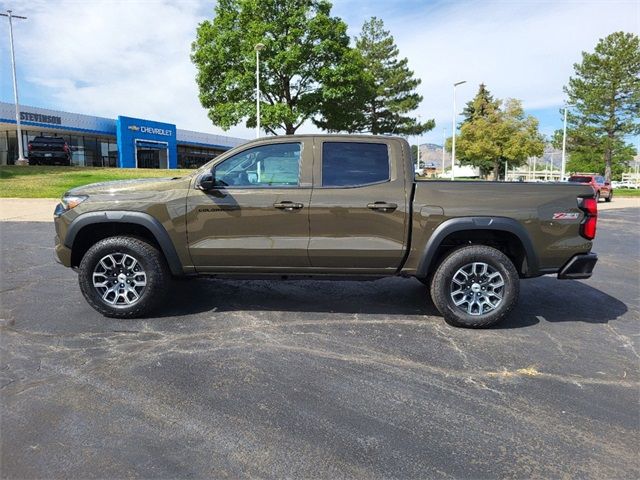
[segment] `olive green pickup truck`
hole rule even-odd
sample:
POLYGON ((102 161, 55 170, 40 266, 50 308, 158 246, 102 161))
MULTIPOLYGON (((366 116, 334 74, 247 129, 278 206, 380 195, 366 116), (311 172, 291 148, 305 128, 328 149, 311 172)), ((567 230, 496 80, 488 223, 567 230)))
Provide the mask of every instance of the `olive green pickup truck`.
POLYGON ((589 185, 430 181, 416 181, 408 143, 400 138, 380 136, 302 135, 262 138, 228 151, 186 177, 100 183, 69 190, 55 211, 56 253, 61 264, 77 269, 81 291, 91 306, 106 316, 126 318, 149 314, 166 295, 172 276, 204 275, 279 278, 373 279, 390 276, 414 277, 428 285, 432 300, 447 322, 457 326, 478 327, 493 325, 508 315, 518 299, 520 279, 555 273, 561 279, 589 278, 598 257, 591 251, 598 213, 593 190, 589 185))

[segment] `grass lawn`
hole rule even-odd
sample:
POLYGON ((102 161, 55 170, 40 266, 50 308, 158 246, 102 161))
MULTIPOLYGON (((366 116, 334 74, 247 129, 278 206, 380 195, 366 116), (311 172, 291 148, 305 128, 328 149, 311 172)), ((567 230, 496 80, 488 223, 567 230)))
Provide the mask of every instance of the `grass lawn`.
POLYGON ((617 197, 640 197, 640 189, 614 189, 614 198, 617 197))
POLYGON ((35 198, 59 198, 63 193, 71 188, 92 183, 113 180, 122 180, 152 177, 171 177, 184 175, 193 172, 193 170, 126 169, 116 168, 87 167, 7 166, 0 166, 0 197, 35 198))

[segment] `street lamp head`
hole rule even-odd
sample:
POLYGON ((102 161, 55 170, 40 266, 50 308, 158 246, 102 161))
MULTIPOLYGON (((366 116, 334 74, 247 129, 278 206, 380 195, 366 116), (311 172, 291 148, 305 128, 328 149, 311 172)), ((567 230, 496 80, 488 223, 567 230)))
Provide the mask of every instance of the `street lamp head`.
POLYGON ((266 46, 262 43, 257 43, 254 47, 255 51, 260 51, 264 49, 265 47, 266 46))
POLYGON ((468 81, 464 80, 466 81, 461 81, 454 83, 454 87, 465 83, 468 81))

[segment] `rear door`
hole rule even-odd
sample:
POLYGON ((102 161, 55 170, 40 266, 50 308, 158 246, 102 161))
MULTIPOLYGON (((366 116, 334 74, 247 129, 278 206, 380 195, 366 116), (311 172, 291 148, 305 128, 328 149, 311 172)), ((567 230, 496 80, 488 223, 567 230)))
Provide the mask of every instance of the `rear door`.
POLYGON ((190 254, 196 269, 203 272, 232 271, 270 272, 291 271, 310 266, 307 250, 309 231, 309 208, 311 192, 311 165, 313 161, 311 142, 306 149, 304 140, 275 141, 250 147, 215 164, 216 188, 206 192, 192 188, 187 199, 187 231, 190 254))
POLYGON ((342 272, 348 269, 358 272, 387 272, 395 270, 401 263, 407 240, 407 224, 408 198, 401 142, 375 137, 370 139, 342 137, 330 139, 320 137, 314 141, 314 187, 311 199, 310 220, 309 258, 313 267, 329 272, 342 272))

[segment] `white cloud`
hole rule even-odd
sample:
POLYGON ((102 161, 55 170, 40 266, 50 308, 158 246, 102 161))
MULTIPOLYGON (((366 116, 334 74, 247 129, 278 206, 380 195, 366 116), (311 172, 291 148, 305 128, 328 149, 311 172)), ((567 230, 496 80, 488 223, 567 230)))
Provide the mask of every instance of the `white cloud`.
MULTIPOLYGON (((194 68, 188 57, 198 22, 213 16, 214 2, 202 0, 184 1, 155 0, 109 1, 41 1, 2 3, 2 9, 11 8, 29 16, 28 20, 16 28, 22 89, 41 105, 102 116, 129 115, 174 123, 183 128, 251 138, 254 132, 239 125, 226 132, 212 125, 199 103, 194 68)), ((485 81, 495 96, 521 98, 527 109, 559 108, 563 101, 562 87, 572 72, 572 64, 579 60, 581 50, 592 50, 598 39, 616 30, 640 31, 640 3, 611 1, 527 2, 396 2, 360 0, 335 0, 334 12, 347 20, 352 35, 357 34, 364 20, 372 15, 380 16, 396 38, 402 56, 408 56, 411 67, 422 80, 420 89, 425 99, 419 112, 423 119, 434 118, 439 126, 421 140, 440 142, 443 126, 451 130, 451 84, 459 79, 470 82, 458 89, 460 106, 472 97, 481 81, 485 81)), ((2 52, 2 99, 11 99, 9 77, 4 70, 8 62, 6 43, 0 40, 2 52)), ((316 131, 312 125, 306 125, 301 131, 316 131)))
POLYGON ((123 1, 71 1, 49 2, 40 1, 13 7, 29 17, 27 22, 20 26, 20 41, 16 42, 20 67, 29 89, 41 89, 41 103, 65 110, 110 117, 129 115, 174 123, 180 128, 248 137, 252 136, 251 131, 240 127, 224 132, 212 125, 198 99, 198 90, 195 81, 196 70, 189 58, 191 45, 198 23, 213 14, 213 2, 123 1))

